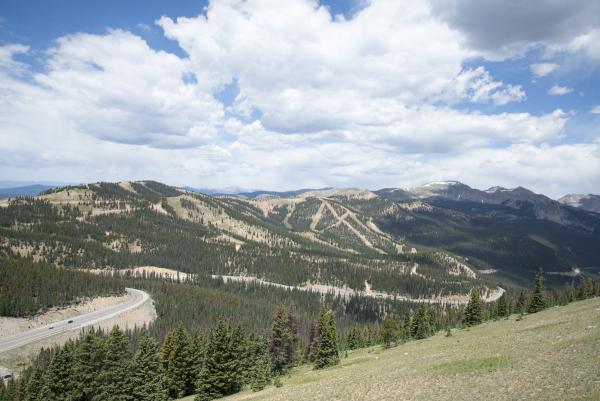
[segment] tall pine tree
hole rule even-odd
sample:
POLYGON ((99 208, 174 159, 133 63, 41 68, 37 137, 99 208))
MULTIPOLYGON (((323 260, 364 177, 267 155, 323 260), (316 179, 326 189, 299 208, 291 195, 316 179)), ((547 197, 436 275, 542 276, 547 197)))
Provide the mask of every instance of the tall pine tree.
POLYGON ((541 267, 536 274, 535 281, 535 289, 528 308, 528 313, 535 313, 545 309, 546 305, 543 286, 543 271, 541 267))
POLYGON ((464 311, 463 323, 468 326, 476 325, 481 323, 483 318, 483 305, 479 295, 479 291, 474 287, 471 292, 470 299, 464 311))
POLYGON ((70 401, 73 397, 74 383, 73 378, 74 354, 74 346, 72 342, 68 342, 63 348, 55 353, 50 363, 44 379, 44 384, 38 398, 45 401, 70 401))
POLYGON ((502 318, 503 317, 508 317, 509 313, 509 308, 507 300, 506 293, 503 293, 499 300, 498 299, 497 308, 497 313, 498 317, 502 318))
POLYGON ((44 377, 43 372, 37 365, 34 369, 26 388, 26 396, 24 401, 36 401, 40 400, 39 396, 40 396, 41 391, 44 384, 44 377))
POLYGON ((98 378, 98 387, 92 401, 103 401, 107 400, 116 401, 129 401, 133 400, 132 370, 132 355, 128 338, 118 326, 114 326, 107 338, 105 342, 105 356, 103 368, 98 378))
POLYGON ((327 310, 323 308, 320 313, 318 322, 319 334, 319 339, 314 360, 315 368, 319 369, 335 365, 339 363, 339 354, 337 340, 337 334, 335 316, 332 310, 327 310))
POLYGON ((75 351, 75 362, 73 374, 75 387, 73 401, 91 401, 98 387, 98 377, 103 368, 105 355, 104 345, 98 333, 91 329, 81 337, 78 345, 75 351))
POLYGON ((166 401, 169 399, 163 385, 161 378, 161 368, 157 344, 155 340, 144 330, 141 335, 138 352, 135 355, 133 364, 134 370, 132 381, 133 381, 133 397, 135 401, 166 401))
POLYGON ((205 360, 197 385, 198 394, 195 399, 197 401, 206 401, 221 397, 238 392, 242 388, 244 376, 242 370, 243 365, 238 354, 238 345, 234 341, 233 331, 229 325, 224 319, 220 319, 216 328, 211 331, 205 347, 205 360))
POLYGON ((161 364, 163 367, 164 383, 169 395, 173 398, 179 398, 193 393, 195 385, 194 380, 198 376, 194 369, 194 364, 191 344, 186 332, 181 324, 176 329, 167 335, 161 355, 161 364))

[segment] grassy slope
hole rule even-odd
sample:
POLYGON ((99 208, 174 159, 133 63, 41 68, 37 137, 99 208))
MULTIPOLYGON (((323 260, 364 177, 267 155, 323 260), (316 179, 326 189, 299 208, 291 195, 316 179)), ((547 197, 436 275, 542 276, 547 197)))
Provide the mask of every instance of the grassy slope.
POLYGON ((429 339, 411 342, 386 351, 379 349, 354 351, 337 367, 318 372, 306 367, 299 368, 283 381, 284 386, 280 388, 270 387, 258 393, 244 392, 225 399, 232 400, 482 400, 600 400, 600 297, 558 308, 553 308, 538 314, 526 316, 519 322, 514 315, 507 321, 490 322, 468 330, 453 331, 453 336, 448 338, 441 333, 429 339))

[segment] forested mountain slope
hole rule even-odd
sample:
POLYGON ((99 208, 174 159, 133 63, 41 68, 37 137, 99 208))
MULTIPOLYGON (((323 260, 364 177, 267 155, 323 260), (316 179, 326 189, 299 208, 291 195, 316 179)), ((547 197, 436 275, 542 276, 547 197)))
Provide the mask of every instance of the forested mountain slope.
POLYGON ((150 181, 113 183, 98 183, 50 190, 37 197, 4 200, 0 204, 0 245, 6 254, 15 254, 69 268, 125 268, 151 265, 207 276, 234 276, 308 288, 344 288, 369 296, 397 296, 441 302, 463 302, 469 290, 475 286, 489 296, 495 296, 498 284, 509 286, 527 284, 537 267, 544 267, 551 285, 571 281, 573 272, 583 271, 593 276, 599 273, 600 257, 594 249, 600 241, 600 231, 595 226, 598 215, 586 212, 577 216, 586 224, 566 225, 538 218, 525 207, 515 208, 509 205, 456 201, 441 197, 397 201, 384 194, 355 189, 304 190, 280 194, 264 194, 250 198, 246 196, 208 196, 150 181))
POLYGON ((148 265, 166 267, 184 272, 211 275, 251 276, 286 285, 304 285, 323 284, 361 291, 369 290, 443 302, 462 300, 474 285, 485 293, 496 288, 495 282, 480 277, 458 256, 439 251, 419 250, 405 244, 401 237, 384 232, 368 216, 351 207, 354 200, 377 201, 378 197, 372 193, 351 191, 342 192, 330 190, 304 193, 295 198, 250 200, 240 197, 214 197, 193 193, 150 181, 113 184, 101 183, 51 190, 36 198, 20 198, 4 201, 0 210, 0 243, 6 253, 13 253, 70 268, 122 268, 148 265))

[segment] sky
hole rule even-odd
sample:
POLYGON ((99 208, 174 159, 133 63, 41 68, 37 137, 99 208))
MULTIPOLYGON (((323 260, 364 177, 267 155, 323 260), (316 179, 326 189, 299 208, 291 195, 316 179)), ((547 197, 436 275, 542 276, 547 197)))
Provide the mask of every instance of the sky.
POLYGON ((431 181, 457 180, 477 188, 522 186, 556 198, 568 193, 600 193, 600 1, 590 0, 410 0, 353 0, 339 1, 293 0, 143 0, 88 2, 77 0, 0 0, 0 181, 45 182, 86 182, 154 179, 168 184, 201 188, 290 189, 311 187, 408 188, 431 181))

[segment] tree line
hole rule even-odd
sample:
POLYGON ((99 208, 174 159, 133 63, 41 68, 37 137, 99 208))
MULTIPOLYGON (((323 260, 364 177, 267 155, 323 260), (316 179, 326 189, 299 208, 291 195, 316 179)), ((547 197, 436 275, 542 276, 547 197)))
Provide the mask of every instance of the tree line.
POLYGON ((0 316, 21 317, 30 316, 53 307, 63 307, 83 298, 113 295, 121 295, 125 293, 125 284, 109 277, 98 276, 83 272, 58 268, 44 264, 34 264, 26 259, 5 257, 0 254, 0 316))
POLYGON ((75 341, 69 341, 63 346, 41 353, 33 365, 24 371, 19 379, 9 381, 6 387, 0 379, 0 401, 164 401, 195 394, 195 401, 208 401, 238 392, 246 387, 259 392, 274 380, 277 386, 279 376, 306 360, 312 361, 318 370, 339 363, 338 335, 333 311, 323 308, 314 324, 316 330, 309 352, 304 356, 300 349, 296 309, 291 303, 288 307, 281 305, 276 308, 271 326, 263 335, 247 334, 241 326, 234 326, 222 318, 205 336, 201 331, 191 335, 181 325, 169 332, 160 346, 147 330, 143 329, 136 345, 117 325, 107 334, 97 330, 86 331, 75 341))

